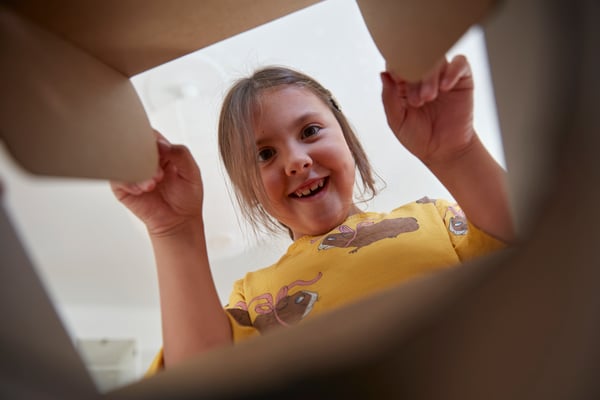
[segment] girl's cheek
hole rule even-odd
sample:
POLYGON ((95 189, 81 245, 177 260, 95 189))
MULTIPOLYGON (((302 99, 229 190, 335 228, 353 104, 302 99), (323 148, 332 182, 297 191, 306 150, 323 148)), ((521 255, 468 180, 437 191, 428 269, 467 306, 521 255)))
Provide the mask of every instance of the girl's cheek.
POLYGON ((272 196, 274 192, 276 192, 278 184, 277 185, 277 180, 273 173, 269 173, 268 171, 261 173, 261 177, 264 189, 268 197, 272 196))

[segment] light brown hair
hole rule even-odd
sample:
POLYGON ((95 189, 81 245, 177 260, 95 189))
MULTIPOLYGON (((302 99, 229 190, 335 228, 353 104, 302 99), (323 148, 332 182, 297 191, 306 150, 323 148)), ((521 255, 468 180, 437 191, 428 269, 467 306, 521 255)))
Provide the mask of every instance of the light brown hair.
POLYGON ((260 105, 260 96, 267 89, 283 85, 294 85, 309 90, 327 105, 341 126, 344 137, 354 159, 361 178, 360 196, 364 200, 370 200, 376 193, 375 182, 370 164, 362 146, 335 99, 329 91, 312 78, 300 72, 284 67, 273 66, 257 70, 252 76, 238 80, 230 89, 224 99, 219 119, 218 136, 220 155, 233 186, 236 199, 243 215, 251 225, 255 232, 263 228, 272 233, 281 232, 282 225, 270 216, 259 201, 266 198, 258 166, 254 132, 256 110, 260 105))

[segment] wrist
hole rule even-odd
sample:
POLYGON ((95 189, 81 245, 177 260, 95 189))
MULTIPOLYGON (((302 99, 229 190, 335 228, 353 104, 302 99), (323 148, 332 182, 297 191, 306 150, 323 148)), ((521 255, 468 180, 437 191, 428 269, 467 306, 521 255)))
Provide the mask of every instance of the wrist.
POLYGON ((196 236, 196 234, 200 234, 204 235, 204 225, 202 216, 195 217, 183 218, 179 221, 171 225, 164 227, 166 226, 152 228, 148 227, 148 233, 152 241, 153 240, 157 240, 171 238, 196 236))
POLYGON ((150 233, 150 238, 154 253, 157 267, 159 271, 170 271, 169 274, 176 268, 180 270, 195 269, 202 264, 208 265, 206 242, 203 220, 201 219, 189 219, 167 230, 150 233))
POLYGON ((454 149, 452 151, 432 159, 421 161, 437 176, 444 175, 453 171, 476 166, 477 162, 488 155, 487 151, 479 139, 476 133, 472 132, 468 141, 461 146, 454 149))
POLYGON ((506 171, 494 160, 478 137, 474 136, 472 142, 454 157, 441 163, 428 166, 437 178, 446 188, 465 213, 470 222, 486 233, 503 241, 509 243, 514 240, 514 231, 508 197, 508 191, 506 181, 506 171))

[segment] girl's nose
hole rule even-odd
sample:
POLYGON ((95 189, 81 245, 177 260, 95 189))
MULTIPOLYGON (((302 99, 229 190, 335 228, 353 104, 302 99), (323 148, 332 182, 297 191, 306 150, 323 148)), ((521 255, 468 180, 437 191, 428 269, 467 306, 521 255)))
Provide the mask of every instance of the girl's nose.
POLYGON ((306 169, 312 167, 312 160, 310 156, 305 152, 299 151, 290 152, 285 168, 285 173, 289 176, 295 175, 302 172, 306 169))

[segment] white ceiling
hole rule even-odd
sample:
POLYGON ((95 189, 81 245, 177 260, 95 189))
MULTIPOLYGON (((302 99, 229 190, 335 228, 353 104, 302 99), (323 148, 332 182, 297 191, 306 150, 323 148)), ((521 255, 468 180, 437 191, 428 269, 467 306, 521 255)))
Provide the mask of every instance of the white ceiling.
MULTIPOLYGON (((329 0, 136 76, 132 80, 145 106, 152 124, 172 141, 188 145, 201 166, 205 187, 205 217, 212 268, 220 296, 225 303, 232 282, 247 271, 269 264, 284 250, 288 242, 287 238, 264 238, 256 242, 241 230, 225 184, 217 154, 216 137, 216 122, 222 94, 232 81, 265 64, 281 64, 294 67, 314 76, 334 93, 359 134, 376 170, 385 180, 387 187, 368 207, 377 210, 387 210, 425 195, 433 197, 450 197, 427 170, 398 144, 386 125, 380 98, 379 72, 384 69, 384 62, 370 38, 356 5, 346 0, 329 0)), ((77 306, 158 307, 158 294, 151 249, 143 227, 113 197, 106 182, 83 180, 33 177, 20 170, 2 148, 0 152, 0 177, 4 182, 4 202, 52 296, 59 306, 77 306)), ((476 107, 475 126, 494 156, 502 163, 502 154, 481 31, 473 29, 450 53, 467 53, 471 61, 476 81, 476 107)))

